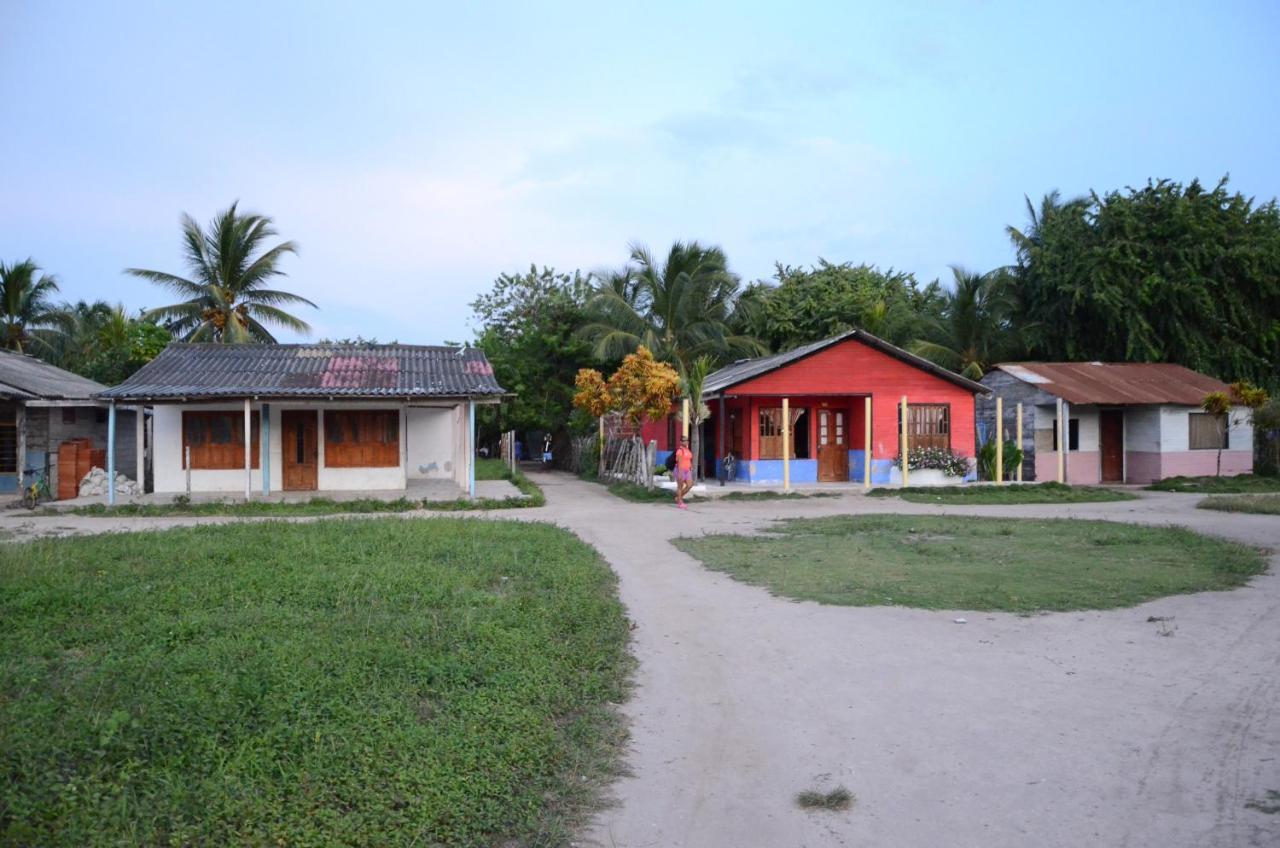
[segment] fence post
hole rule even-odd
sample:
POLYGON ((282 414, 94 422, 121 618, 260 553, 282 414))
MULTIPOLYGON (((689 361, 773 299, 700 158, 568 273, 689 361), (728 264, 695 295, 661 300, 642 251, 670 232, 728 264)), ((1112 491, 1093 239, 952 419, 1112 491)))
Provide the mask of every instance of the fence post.
POLYGON ((1003 483, 1003 413, 1002 398, 996 397, 995 402, 996 427, 995 434, 995 460, 994 477, 997 484, 1003 483))

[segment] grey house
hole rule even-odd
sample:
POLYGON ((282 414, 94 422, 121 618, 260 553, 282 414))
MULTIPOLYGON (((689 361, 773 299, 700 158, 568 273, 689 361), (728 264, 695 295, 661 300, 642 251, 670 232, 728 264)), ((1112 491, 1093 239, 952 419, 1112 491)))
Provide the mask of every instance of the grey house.
MULTIPOLYGON (((51 492, 58 492, 58 446, 68 440, 86 438, 99 450, 107 447, 107 404, 93 396, 107 388, 103 385, 30 356, 0 350, 0 493, 19 491, 26 473, 43 474, 49 482, 51 492)), ((116 446, 120 471, 131 476, 137 472, 139 455, 137 446, 140 442, 134 409, 119 411, 116 446)))

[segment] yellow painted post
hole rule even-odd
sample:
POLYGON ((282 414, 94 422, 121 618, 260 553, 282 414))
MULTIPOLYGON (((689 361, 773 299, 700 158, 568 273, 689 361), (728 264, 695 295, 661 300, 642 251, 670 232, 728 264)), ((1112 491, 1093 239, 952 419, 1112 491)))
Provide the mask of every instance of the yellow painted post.
POLYGON ((1063 483, 1065 479, 1066 428, 1063 419, 1064 407, 1062 398, 1057 398, 1057 417, 1055 423, 1057 431, 1057 483, 1063 483))
POLYGON ((908 397, 904 395, 901 401, 901 426, 900 441, 902 486, 907 487, 909 483, 908 456, 909 452, 908 435, 908 397))
POLYGON ((998 397, 995 399, 996 429, 995 435, 996 445, 995 450, 996 454, 994 471, 995 475, 995 482, 999 484, 1003 483, 1003 415, 1002 398, 998 397))
MULTIPOLYGON (((1017 444, 1020 450, 1023 448, 1023 412, 1022 403, 1018 402, 1016 406, 1016 432, 1017 444)), ((1019 484, 1023 482, 1023 458, 1020 456, 1016 472, 1016 480, 1019 484)))
POLYGON ((867 396, 864 401, 864 489, 868 491, 871 487, 872 443, 872 423, 871 419, 872 409, 871 397, 867 396))
POLYGON ((789 398, 783 397, 782 402, 783 478, 784 492, 790 492, 790 431, 789 398))
POLYGON ((684 439, 688 439, 690 435, 690 401, 687 397, 682 400, 682 435, 684 439))

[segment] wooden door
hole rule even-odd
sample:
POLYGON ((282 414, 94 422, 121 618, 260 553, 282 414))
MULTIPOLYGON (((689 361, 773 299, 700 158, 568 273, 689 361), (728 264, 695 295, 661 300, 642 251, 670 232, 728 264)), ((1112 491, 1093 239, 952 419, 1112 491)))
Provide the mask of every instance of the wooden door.
POLYGON ((818 480, 825 482, 846 482, 849 478, 848 460, 847 417, 845 410, 819 409, 817 425, 818 448, 817 452, 818 466, 818 480))
POLYGON ((309 410, 284 410, 281 414, 282 430, 283 486, 285 490, 317 490, 318 444, 317 412, 309 410))
POLYGON ((1106 482, 1122 482, 1124 477, 1123 436, 1123 412, 1116 410, 1102 410, 1100 416, 1101 481, 1106 482))

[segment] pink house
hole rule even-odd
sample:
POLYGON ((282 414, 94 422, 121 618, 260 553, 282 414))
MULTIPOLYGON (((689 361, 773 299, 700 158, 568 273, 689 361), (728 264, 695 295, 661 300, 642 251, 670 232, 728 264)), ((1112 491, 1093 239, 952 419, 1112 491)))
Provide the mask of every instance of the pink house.
POLYGON ((1024 480, 1048 481, 1057 478, 1058 404, 1062 401, 1066 445, 1065 476, 1068 483, 1087 484, 1116 482, 1145 483, 1173 476, 1213 475, 1217 468, 1218 450, 1222 449, 1222 474, 1232 475, 1252 472, 1253 434, 1248 410, 1239 406, 1229 416, 1217 417, 1204 412, 1199 405, 1208 393, 1229 391, 1227 384, 1179 365, 1163 363, 1027 363, 1001 363, 981 380, 993 394, 978 399, 977 416, 980 443, 994 436, 996 397, 1002 398, 1005 439, 1013 439, 1016 403, 1023 404, 1024 480))

